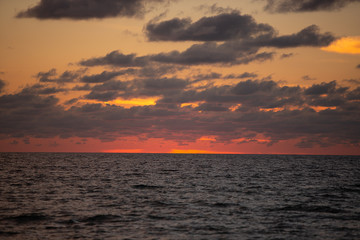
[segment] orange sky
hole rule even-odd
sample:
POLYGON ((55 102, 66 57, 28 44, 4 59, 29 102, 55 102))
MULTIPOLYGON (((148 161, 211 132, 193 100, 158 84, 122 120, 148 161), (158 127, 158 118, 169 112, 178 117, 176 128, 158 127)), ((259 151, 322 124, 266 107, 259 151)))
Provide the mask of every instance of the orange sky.
POLYGON ((234 0, 214 1, 209 0, 147 1, 139 0, 139 5, 124 4, 122 0, 115 0, 126 10, 116 10, 116 5, 106 5, 93 7, 69 5, 69 9, 55 9, 53 3, 36 0, 0 1, 0 30, 4 33, 0 39, 0 151, 93 152, 155 152, 178 153, 247 153, 322 154, 360 154, 360 30, 358 26, 360 3, 345 4, 342 8, 324 9, 318 8, 311 11, 289 10, 285 13, 277 12, 275 4, 271 13, 263 8, 271 1, 234 0))

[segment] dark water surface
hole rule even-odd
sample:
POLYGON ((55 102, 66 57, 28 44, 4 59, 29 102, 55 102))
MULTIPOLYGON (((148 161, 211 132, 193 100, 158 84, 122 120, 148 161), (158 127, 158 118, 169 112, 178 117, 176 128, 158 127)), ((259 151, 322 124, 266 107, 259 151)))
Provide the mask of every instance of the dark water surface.
POLYGON ((0 153, 0 239, 360 239, 360 156, 303 156, 259 155, 190 155, 152 154, 97 154, 35 153, 0 153))

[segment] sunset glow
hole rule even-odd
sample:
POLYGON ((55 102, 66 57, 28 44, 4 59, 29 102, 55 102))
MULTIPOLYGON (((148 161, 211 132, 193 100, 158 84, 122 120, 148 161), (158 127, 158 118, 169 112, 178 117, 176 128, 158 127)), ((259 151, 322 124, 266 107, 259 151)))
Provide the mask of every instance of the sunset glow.
POLYGON ((326 47, 322 48, 322 50, 339 53, 352 54, 360 54, 360 36, 355 36, 353 37, 344 37, 337 40, 330 45, 326 47))
POLYGON ((241 152, 219 152, 203 150, 187 149, 184 150, 180 149, 174 149, 170 151, 170 153, 177 154, 241 154, 241 152))
POLYGON ((0 1, 0 28, 3 34, 0 45, 0 152, 34 151, 47 152, 186 153, 327 154, 360 154, 360 29, 356 23, 360 22, 360 2, 333 0, 326 5, 310 5, 316 1, 297 1, 295 6, 284 4, 283 0, 245 1, 180 0, 128 1, 119 0, 99 1, 82 0, 78 1, 63 0, 63 5, 54 0, 20 0, 16 1, 0 1))

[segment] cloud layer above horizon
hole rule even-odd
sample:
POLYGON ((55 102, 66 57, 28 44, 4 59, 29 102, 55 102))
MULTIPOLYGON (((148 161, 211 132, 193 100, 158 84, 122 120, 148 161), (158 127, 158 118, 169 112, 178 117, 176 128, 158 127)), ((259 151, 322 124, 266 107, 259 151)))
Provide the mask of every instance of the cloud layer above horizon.
MULTIPOLYGON (((252 71, 232 72, 236 66, 244 66, 272 62, 295 58, 296 54, 288 51, 301 48, 326 50, 345 39, 313 23, 284 34, 271 24, 259 22, 251 15, 230 7, 222 8, 211 5, 212 13, 196 18, 181 15, 168 17, 165 13, 143 23, 143 36, 147 44, 184 44, 182 49, 158 50, 153 53, 140 54, 136 49, 113 49, 98 56, 81 58, 65 71, 59 71, 56 67, 34 74, 37 83, 28 84, 13 92, 6 92, 8 82, 0 79, 0 138, 15 141, 32 138, 92 138, 107 142, 129 137, 144 139, 155 138, 174 141, 179 144, 188 143, 201 139, 223 144, 235 144, 254 143, 270 147, 280 142, 292 140, 299 149, 340 145, 360 146, 360 79, 317 80, 311 73, 303 72, 301 79, 305 84, 290 84, 286 80, 252 71), (214 67, 213 71, 203 69, 214 67)), ((77 0, 42 0, 36 5, 18 13, 17 18, 88 20, 121 17, 134 18, 143 17, 152 7, 172 3, 164 0, 77 0)), ((273 14, 280 13, 324 11, 339 10, 359 0, 335 0, 331 1, 309 0, 294 1, 274 0, 264 0, 264 10, 273 14)))

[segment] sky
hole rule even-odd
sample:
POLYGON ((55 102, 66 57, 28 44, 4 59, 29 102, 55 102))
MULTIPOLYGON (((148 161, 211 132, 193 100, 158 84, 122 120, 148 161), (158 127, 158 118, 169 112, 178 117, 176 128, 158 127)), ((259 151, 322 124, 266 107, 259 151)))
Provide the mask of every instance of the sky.
POLYGON ((360 146, 360 0, 197 0, 26 0, 0 1, 0 152, 119 152, 142 153, 226 153, 249 154, 333 154, 360 155, 360 146))

